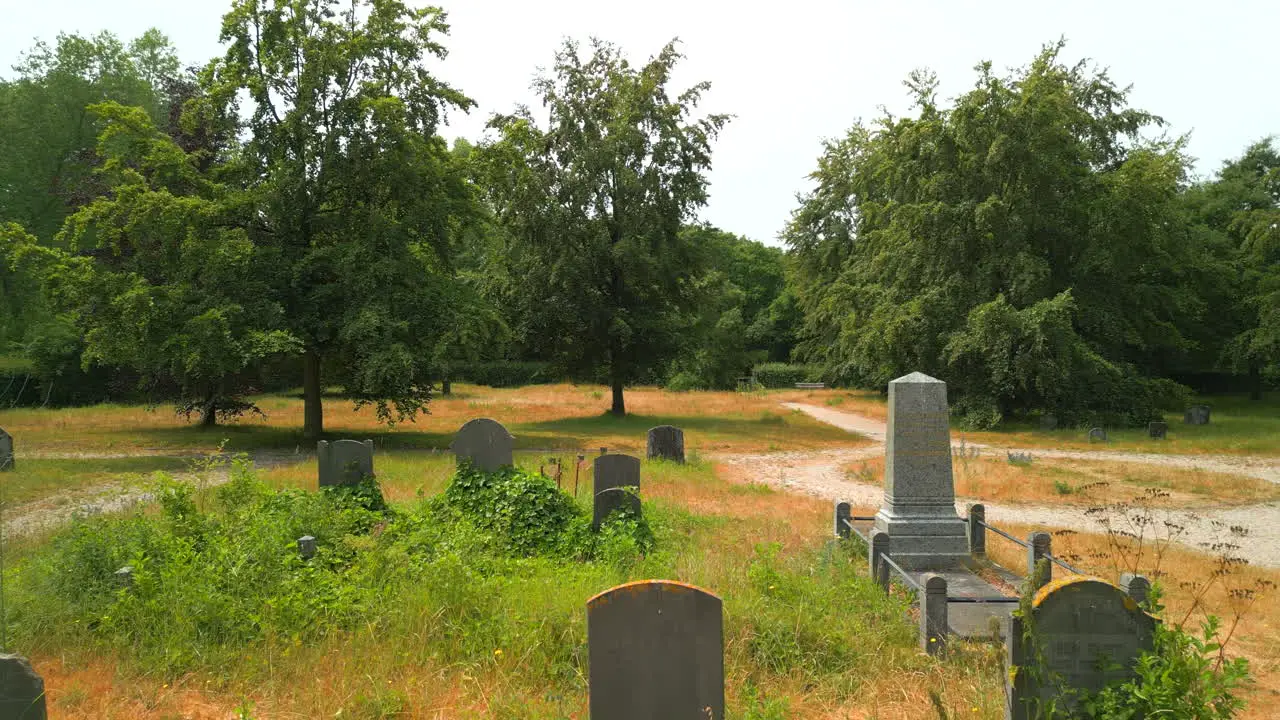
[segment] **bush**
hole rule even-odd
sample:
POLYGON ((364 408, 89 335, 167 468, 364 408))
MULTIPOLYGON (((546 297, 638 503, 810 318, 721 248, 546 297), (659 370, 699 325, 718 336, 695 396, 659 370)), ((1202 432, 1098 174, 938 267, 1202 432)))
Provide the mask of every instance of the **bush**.
POLYGON ((753 367, 753 373, 758 383, 766 388, 792 388, 796 383, 805 382, 818 382, 819 373, 815 369, 805 365, 781 363, 764 363, 753 367))
POLYGON ((458 380, 491 387, 517 387, 529 385, 552 383, 562 379, 554 372, 551 363, 532 361, 495 361, 475 364, 458 372, 458 380))

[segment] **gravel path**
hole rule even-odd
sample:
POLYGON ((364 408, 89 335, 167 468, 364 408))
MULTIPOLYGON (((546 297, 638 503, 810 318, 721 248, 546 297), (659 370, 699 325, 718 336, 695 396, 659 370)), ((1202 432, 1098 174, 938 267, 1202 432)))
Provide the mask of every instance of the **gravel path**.
MULTIPOLYGON (((744 455, 718 455, 714 461, 743 469, 753 477, 778 488, 832 500, 844 500, 863 508, 878 508, 884 492, 877 486, 849 480, 843 468, 850 462, 883 454, 883 444, 855 449, 744 455)), ((1225 529, 1214 522, 1249 528, 1248 536, 1229 538, 1241 546, 1240 554, 1256 565, 1280 568, 1280 502, 1238 506, 1158 510, 1157 523, 1167 520, 1187 528, 1179 541, 1195 549, 1227 540, 1225 529)), ((1097 460, 1152 464, 1248 475, 1280 484, 1280 463, 1271 458, 1225 456, 1176 456, 1125 452, 1053 451, 1030 449, 1037 457, 1097 460)), ((994 523, 1010 522, 1101 533, 1102 527, 1080 507, 1002 504, 983 499, 988 519, 994 523)), ((783 403, 821 421, 884 442, 885 424, 872 418, 800 403, 783 403)), ((957 498, 957 511, 962 513, 975 499, 957 498)))

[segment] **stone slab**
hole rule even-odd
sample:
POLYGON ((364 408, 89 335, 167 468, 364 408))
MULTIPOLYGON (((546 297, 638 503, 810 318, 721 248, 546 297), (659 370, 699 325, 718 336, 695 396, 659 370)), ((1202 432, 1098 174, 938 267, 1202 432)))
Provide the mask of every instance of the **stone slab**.
POLYGON ((322 441, 317 442, 317 452, 319 483, 320 487, 357 484, 363 477, 374 475, 373 460, 373 444, 371 440, 360 441, 345 439, 332 442, 322 441))
POLYGON ((0 654, 0 718, 7 720, 48 720, 44 681, 25 657, 12 654, 0 654))
POLYGON ((467 421, 459 430, 449 446, 459 463, 470 461, 474 467, 484 472, 492 472, 504 467, 513 465, 513 437, 505 427, 496 421, 488 418, 478 418, 467 421))
POLYGON ((647 458, 651 460, 656 459, 668 460, 680 463, 685 463, 685 455, 684 434, 681 429, 670 425, 662 425, 649 429, 647 436, 647 458))
POLYGON ((10 471, 15 469, 14 445, 12 437, 0 427, 0 471, 10 471))
POLYGON ((628 509, 636 515, 641 513, 641 504, 639 496, 641 463, 639 459, 631 456, 619 454, 607 454, 596 457, 593 466, 593 527, 597 529, 613 510, 628 509))
MULTIPOLYGON (((950 632, 964 639, 993 639, 1005 636, 1008 631, 1010 614, 1017 608, 1017 602, 1001 603, 979 603, 948 602, 948 624, 950 632)), ((987 598, 1008 596, 1004 590, 990 583, 969 569, 940 570, 932 573, 943 577, 947 582, 948 597, 974 597, 987 598)), ((993 565, 993 571, 1015 581, 1017 577, 993 565)), ((910 572, 914 581, 923 584, 924 572, 910 572)))

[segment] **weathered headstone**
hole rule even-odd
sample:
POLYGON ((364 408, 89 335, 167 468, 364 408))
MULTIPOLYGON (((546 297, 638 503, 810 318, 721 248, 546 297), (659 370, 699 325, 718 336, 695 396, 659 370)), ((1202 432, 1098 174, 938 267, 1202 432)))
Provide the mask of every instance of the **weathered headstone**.
POLYGON ((615 509, 628 509, 638 516, 641 511, 641 504, 639 496, 640 482, 640 459, 631 456, 619 454, 598 456, 594 461, 593 512, 593 527, 597 528, 615 509))
POLYGON ((1153 421, 1148 423, 1148 431, 1150 439, 1165 439, 1167 434, 1168 426, 1166 422, 1153 421))
POLYGON ((502 424, 488 418, 477 418, 469 421, 461 427, 449 447, 454 453, 458 462, 470 461, 474 467, 485 472, 492 472, 502 467, 513 465, 513 437, 502 424))
POLYGON ((315 554, 317 549, 317 542, 315 537, 310 535, 304 535, 297 539, 297 545, 300 557, 305 560, 312 558, 315 554))
POLYGON ((373 475, 373 444, 372 440, 358 441, 345 439, 332 442, 322 441, 317 442, 317 455, 320 487, 358 484, 364 477, 373 475))
POLYGON ((1138 604, 1118 587, 1095 578, 1072 576, 1047 585, 1038 591, 1033 602, 1031 617, 1034 633, 1030 642, 1024 635, 1026 618, 1014 616, 1006 642, 1007 660, 1010 672, 1006 672, 1006 716, 1012 720, 1034 718, 1039 703, 1055 698, 1062 709, 1071 710, 1071 688, 1094 693, 1106 685, 1132 677, 1136 660, 1140 653, 1153 647, 1154 619, 1139 608, 1138 604))
POLYGON ((685 463, 684 436, 682 429, 669 425, 663 425, 649 429, 647 437, 647 458, 668 460, 680 463, 685 463))
POLYGON ((15 464, 13 444, 13 439, 7 432, 0 428, 0 471, 7 471, 15 469, 15 464))
POLYGON ((1055 415, 1047 414, 1040 417, 1040 429, 1043 431, 1052 431, 1057 429, 1058 425, 1058 420, 1055 415))
POLYGON ((1091 429, 1088 436, 1091 443, 1098 442, 1107 442, 1108 438, 1106 431, 1100 427, 1096 427, 1091 429))
POLYGON ((905 569, 924 570, 943 570, 969 565, 968 542, 965 523, 956 513, 948 418, 946 383, 918 372, 890 381, 888 388, 889 415, 886 436, 885 489, 883 504, 875 517, 875 528, 888 533, 893 547, 892 558, 905 569))
POLYGON ((13 654, 0 654, 0 718, 16 720, 47 720, 47 712, 44 681, 25 657, 13 654))
POLYGON ((677 720, 724 720, 723 616, 721 598, 700 588, 672 581, 652 580, 623 584, 591 598, 587 604, 590 717, 602 720, 651 720, 657 718, 677 720))
POLYGON ((1207 405, 1193 405, 1188 407, 1184 414, 1184 424, 1203 425, 1210 423, 1211 408, 1207 405))

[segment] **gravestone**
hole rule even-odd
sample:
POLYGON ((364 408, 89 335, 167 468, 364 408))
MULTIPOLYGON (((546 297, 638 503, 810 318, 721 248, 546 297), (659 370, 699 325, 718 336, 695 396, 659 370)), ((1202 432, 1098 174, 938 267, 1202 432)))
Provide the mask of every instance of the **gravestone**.
POLYGON ((640 480, 640 459, 631 456, 619 454, 598 456, 594 461, 593 514, 593 528, 598 528, 611 512, 617 509, 630 509, 637 517, 642 510, 639 496, 640 480))
POLYGON ((1098 442, 1107 442, 1108 438, 1106 431, 1100 427, 1096 427, 1091 429, 1088 436, 1091 443, 1098 442))
POLYGON ((649 429, 647 437, 647 458, 669 460, 681 463, 685 463, 684 436, 682 429, 669 425, 663 425, 649 429))
POLYGON ((1155 620, 1140 609, 1137 603, 1119 588, 1096 578, 1074 576, 1048 584, 1038 591, 1033 602, 1031 620, 1035 629, 1035 639, 1030 643, 1024 636, 1025 618, 1014 616, 1006 644, 1006 716, 1012 720, 1025 720, 1036 717, 1038 703, 1054 698, 1071 708, 1070 688, 1095 693, 1105 685, 1123 681, 1133 676, 1136 660, 1142 651, 1152 649, 1155 620))
POLYGON ((469 421, 460 428, 449 447, 454 453, 459 464, 465 460, 469 461, 478 469, 484 472, 492 472, 504 467, 513 465, 513 437, 502 424, 488 418, 477 418, 469 421))
POLYGON ((1007 456, 1008 462, 1011 464, 1021 466, 1030 466, 1033 462, 1033 455, 1029 452, 1020 452, 1008 451, 1007 456))
POLYGON ((373 444, 372 440, 358 441, 345 439, 332 442, 322 441, 317 442, 317 452, 320 487, 358 484, 364 477, 373 475, 373 444))
POLYGON ((0 471, 9 471, 15 469, 15 463, 13 445, 13 439, 7 432, 0 428, 0 471))
POLYGON ((948 423, 949 413, 944 382, 917 372, 891 381, 888 386, 889 415, 886 436, 885 490, 882 506, 875 516, 875 528, 887 533, 891 540, 893 559, 906 570, 945 570, 969 565, 968 542, 965 523, 956 512, 948 423))
POLYGON ((1058 420, 1055 415, 1041 415, 1040 422, 1040 429, 1043 431, 1052 431, 1057 429, 1058 425, 1058 420))
POLYGON ((1153 421, 1148 423, 1148 431, 1150 439, 1165 439, 1167 434, 1168 425, 1164 422, 1153 421))
POLYGON ((47 714, 44 681, 26 658, 15 654, 0 654, 0 718, 16 720, 47 720, 47 714))
POLYGON ((657 718, 676 720, 724 720, 723 620, 721 599, 708 591, 678 582, 651 580, 621 585, 593 597, 587 603, 590 717, 602 720, 649 720, 657 718))
POLYGON ((1184 412, 1184 424, 1205 425, 1210 423, 1210 406, 1206 405, 1192 405, 1184 412))

